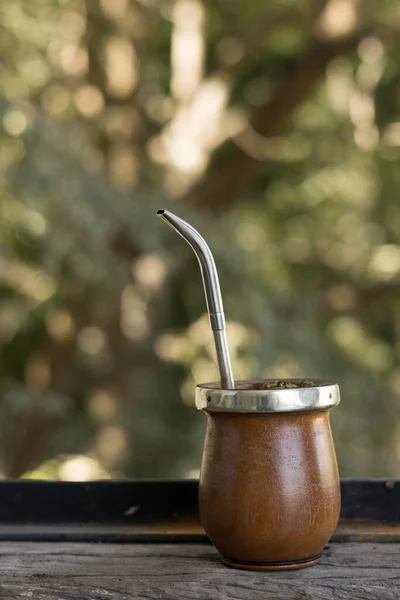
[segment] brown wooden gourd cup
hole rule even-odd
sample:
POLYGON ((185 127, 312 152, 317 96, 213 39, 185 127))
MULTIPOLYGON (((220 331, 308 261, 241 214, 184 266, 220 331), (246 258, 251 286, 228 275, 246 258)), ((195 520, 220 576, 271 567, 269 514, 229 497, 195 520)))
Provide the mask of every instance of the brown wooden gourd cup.
POLYGON ((236 382, 235 390, 221 390, 216 383, 199 385, 196 390, 196 405, 207 415, 207 427, 200 478, 199 497, 200 518, 206 532, 226 563, 236 569, 275 570, 302 568, 318 563, 323 549, 337 526, 340 510, 340 484, 329 420, 329 410, 340 402, 338 385, 329 381, 291 379, 278 383, 271 380, 236 382), (294 386, 287 389, 267 389, 288 384, 294 386))

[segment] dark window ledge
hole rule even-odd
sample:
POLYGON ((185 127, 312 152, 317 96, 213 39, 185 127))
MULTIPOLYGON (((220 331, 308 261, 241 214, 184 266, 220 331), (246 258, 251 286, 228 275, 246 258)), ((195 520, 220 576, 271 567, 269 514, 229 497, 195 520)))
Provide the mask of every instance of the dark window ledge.
MULTIPOLYGON (((154 542, 204 543, 208 541, 200 525, 197 504, 198 480, 133 480, 101 481, 78 483, 16 480, 0 482, 0 541, 53 541, 154 542)), ((342 496, 341 522, 332 540, 336 541, 383 541, 400 542, 400 480, 343 480, 341 484, 342 496)))

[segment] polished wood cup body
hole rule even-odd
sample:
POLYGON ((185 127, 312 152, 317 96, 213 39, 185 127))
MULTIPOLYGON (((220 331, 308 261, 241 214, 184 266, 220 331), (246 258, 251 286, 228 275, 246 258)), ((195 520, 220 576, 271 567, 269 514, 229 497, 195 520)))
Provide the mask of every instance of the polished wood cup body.
POLYGON ((255 414, 217 411, 207 412, 207 427, 200 478, 199 501, 201 521, 209 537, 226 562, 235 567, 254 569, 279 569, 304 567, 317 563, 322 551, 337 526, 340 510, 340 484, 329 420, 329 408, 317 410, 255 414))

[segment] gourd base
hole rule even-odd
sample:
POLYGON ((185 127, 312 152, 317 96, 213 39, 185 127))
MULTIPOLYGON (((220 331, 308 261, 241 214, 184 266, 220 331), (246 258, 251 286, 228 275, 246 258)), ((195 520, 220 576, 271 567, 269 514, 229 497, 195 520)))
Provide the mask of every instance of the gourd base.
POLYGON ((220 555, 221 560, 228 566, 232 568, 246 570, 268 571, 289 570, 300 569, 312 566, 319 563, 321 558, 321 553, 319 555, 305 559, 296 561, 280 562, 260 562, 238 561, 232 560, 220 555))

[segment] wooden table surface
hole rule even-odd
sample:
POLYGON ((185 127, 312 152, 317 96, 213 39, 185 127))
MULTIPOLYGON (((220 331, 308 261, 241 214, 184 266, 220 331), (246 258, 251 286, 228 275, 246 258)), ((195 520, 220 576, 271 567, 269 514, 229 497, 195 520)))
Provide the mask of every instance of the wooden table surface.
POLYGON ((240 600, 335 599, 390 600, 400 598, 400 543, 358 542, 332 543, 325 550, 320 564, 311 568, 288 572, 251 572, 234 570, 222 565, 213 546, 200 544, 116 544, 51 542, 0 542, 0 600, 23 598, 46 600, 83 599, 98 600, 147 599, 158 600, 240 600))

